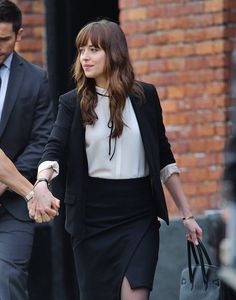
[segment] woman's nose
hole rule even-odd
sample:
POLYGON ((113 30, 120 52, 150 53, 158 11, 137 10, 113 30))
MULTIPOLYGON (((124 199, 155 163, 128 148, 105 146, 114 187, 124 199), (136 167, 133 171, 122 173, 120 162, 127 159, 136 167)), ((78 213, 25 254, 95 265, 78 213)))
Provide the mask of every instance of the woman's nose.
POLYGON ((82 59, 84 60, 88 60, 89 58, 89 51, 88 50, 84 50, 84 52, 82 54, 82 59))

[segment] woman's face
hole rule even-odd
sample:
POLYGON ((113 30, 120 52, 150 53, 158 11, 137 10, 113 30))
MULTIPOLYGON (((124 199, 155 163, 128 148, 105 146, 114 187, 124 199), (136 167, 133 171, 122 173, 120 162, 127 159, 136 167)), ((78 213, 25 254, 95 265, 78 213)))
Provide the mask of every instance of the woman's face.
POLYGON ((86 46, 84 46, 80 47, 79 52, 80 58, 80 62, 86 77, 95 79, 96 83, 97 86, 105 88, 107 80, 105 74, 105 66, 106 56, 105 52, 102 48, 94 47, 89 39, 88 42, 86 46))

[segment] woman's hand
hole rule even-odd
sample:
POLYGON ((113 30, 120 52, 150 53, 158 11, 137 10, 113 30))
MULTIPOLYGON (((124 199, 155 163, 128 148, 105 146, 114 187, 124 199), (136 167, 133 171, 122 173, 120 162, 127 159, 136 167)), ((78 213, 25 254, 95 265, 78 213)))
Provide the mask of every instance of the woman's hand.
POLYGON ((202 230, 194 218, 189 218, 191 219, 187 219, 183 220, 184 225, 187 230, 187 232, 186 236, 188 240, 192 242, 196 245, 198 245, 198 239, 202 239, 202 230))
POLYGON ((32 199, 28 203, 29 216, 37 222, 39 223, 43 222, 47 222, 51 220, 56 216, 59 214, 60 201, 52 195, 52 194, 48 189, 47 185, 43 182, 37 184, 34 189, 34 195, 32 199))

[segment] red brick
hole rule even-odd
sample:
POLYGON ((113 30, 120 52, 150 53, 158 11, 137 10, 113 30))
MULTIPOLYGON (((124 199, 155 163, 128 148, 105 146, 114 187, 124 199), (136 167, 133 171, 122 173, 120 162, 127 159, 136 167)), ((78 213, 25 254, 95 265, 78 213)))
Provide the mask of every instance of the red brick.
POLYGON ((154 6, 150 6, 147 13, 147 17, 150 18, 162 17, 167 14, 168 8, 167 8, 163 6, 152 5, 154 6))
MULTIPOLYGON (((137 23, 123 23, 121 26, 123 30, 127 36, 128 38, 129 36, 129 34, 137 33, 138 31, 138 27, 137 23)), ((140 32, 142 32, 141 30, 140 32)))
POLYGON ((148 73, 149 69, 149 66, 147 62, 140 62, 142 61, 138 62, 133 65, 134 67, 135 72, 138 76, 138 74, 143 74, 148 73))
POLYGON ((147 45, 147 35, 141 34, 135 34, 133 35, 128 37, 127 40, 129 47, 143 47, 147 45))
POLYGON ((224 0, 208 0, 204 2, 204 11, 207 12, 220 12, 224 11, 224 0))
POLYGON ((227 128, 224 124, 220 124, 216 126, 216 135, 221 136, 227 136, 228 132, 227 128))
POLYGON ((207 66, 207 67, 212 68, 222 67, 229 66, 230 64, 230 58, 223 53, 219 53, 221 54, 217 54, 206 56, 205 58, 207 59, 205 59, 207 66))
POLYGON ((163 32, 156 31, 156 32, 149 34, 147 38, 148 40, 148 45, 155 45, 155 44, 157 45, 166 44, 168 39, 167 37, 167 33, 163 32))
POLYGON ((206 92, 211 95, 215 95, 224 94, 227 92, 227 87, 226 83, 222 82, 219 82, 208 84, 207 83, 206 88, 205 92, 206 92))
POLYGON ((23 37, 23 39, 27 37, 32 37, 33 33, 33 28, 29 27, 25 27, 23 31, 22 39, 23 37))
POLYGON ((161 74, 156 74, 154 75, 157 83, 157 85, 169 85, 176 84, 177 82, 176 75, 172 73, 159 73, 161 74))
POLYGON ((221 13, 215 13, 212 15, 213 19, 213 24, 216 25, 220 24, 224 24, 226 16, 225 13, 219 12, 221 13))
POLYGON ((177 143, 174 141, 171 142, 172 148, 174 151, 174 153, 178 153, 181 154, 186 153, 188 150, 188 144, 186 142, 182 141, 181 143, 177 143))
POLYGON ((35 38, 39 38, 43 39, 44 38, 45 28, 46 27, 34 27, 32 30, 32 34, 35 38))
POLYGON ((178 166, 181 168, 179 169, 185 168, 194 167, 198 166, 198 161, 199 161, 197 157, 195 156, 197 155, 195 155, 191 153, 192 154, 185 154, 180 156, 177 160, 178 166))
POLYGON ((236 8, 236 4, 235 1, 227 0, 228 6, 229 8, 234 9, 236 8))
POLYGON ((172 99, 177 99, 175 98, 179 99, 183 98, 185 94, 185 90, 183 86, 171 86, 167 88, 167 96, 172 99))
POLYGON ((224 95, 220 95, 216 97, 214 97, 214 104, 218 107, 223 107, 223 108, 228 106, 229 104, 229 98, 224 95))
POLYGON ((139 51, 139 58, 142 59, 154 59, 160 56, 160 49, 157 47, 151 46, 149 47, 141 48, 139 51))
POLYGON ((135 60, 139 58, 139 50, 136 48, 130 48, 129 51, 130 56, 132 60, 135 60))
POLYGON ((155 59, 154 61, 150 62, 149 63, 149 68, 150 72, 159 72, 166 71, 168 69, 167 64, 167 62, 163 59, 155 59))
POLYGON ((185 33, 184 38, 185 36, 185 41, 191 42, 196 41, 202 41, 206 39, 206 30, 205 28, 203 29, 198 29, 190 30, 186 30, 185 33))
POLYGON ((137 31, 135 32, 147 33, 156 32, 158 29, 158 22, 157 18, 156 18, 149 20, 139 21, 137 24, 137 31))
POLYGON ((185 193, 189 198, 189 196, 193 196, 197 194, 197 188, 196 184, 187 183, 189 184, 184 184, 183 187, 185 193))
POLYGON ((24 14, 31 13, 32 11, 32 3, 30 2, 20 2, 22 3, 18 4, 23 13, 23 20, 24 18, 24 14))
POLYGON ((181 71, 186 70, 186 59, 184 58, 171 58, 166 60, 166 70, 169 71, 181 71))
POLYGON ((170 100, 165 100, 167 101, 163 101, 162 104, 162 108, 165 113, 172 112, 176 112, 177 110, 177 105, 176 101, 170 100))
POLYGON ((31 62, 33 62, 33 53, 31 52, 23 52, 25 53, 21 53, 24 58, 31 62))
POLYGON ((130 8, 139 6, 143 6, 150 5, 154 4, 156 0, 119 0, 119 8, 122 9, 130 8))
POLYGON ((185 41, 184 31, 180 30, 175 30, 173 31, 172 31, 168 33, 167 34, 167 40, 168 44, 173 44, 183 42, 185 41))
POLYGON ((141 8, 134 8, 127 11, 127 19, 130 21, 135 21, 142 20, 146 19, 147 15, 147 9, 143 7, 139 7, 141 8))
POLYGON ((36 25, 40 26, 44 26, 45 22, 44 20, 44 16, 40 14, 34 14, 36 15, 31 14, 29 15, 25 15, 24 18, 23 22, 24 26, 34 26, 36 25))
POLYGON ((35 13, 44 13, 44 8, 45 10, 44 3, 45 2, 41 1, 37 0, 39 1, 34 1, 32 4, 32 11, 35 13))
POLYGON ((198 195, 203 195, 201 194, 205 195, 214 193, 218 192, 219 188, 219 187, 215 181, 204 181, 203 183, 198 186, 197 191, 198 195))
POLYGON ((158 86, 157 90, 159 97, 161 100, 166 98, 167 92, 166 87, 158 86))
POLYGON ((194 182, 192 181, 197 181, 208 180, 208 175, 209 173, 207 169, 205 168, 192 168, 191 172, 182 173, 181 176, 182 177, 187 179, 187 181, 194 182))
POLYGON ((168 114, 167 116, 166 114, 165 121, 168 124, 172 124, 179 125, 186 124, 186 116, 185 116, 182 114, 168 114))
POLYGON ((119 0, 119 7, 120 9, 127 8, 136 7, 137 5, 137 0, 119 0))
POLYGON ((167 13, 166 11, 168 18, 169 16, 173 17, 176 17, 181 16, 186 14, 186 11, 185 10, 187 6, 181 3, 179 4, 175 4, 167 6, 167 13))
POLYGON ((225 28, 222 24, 221 26, 217 26, 209 28, 208 27, 205 31, 205 39, 215 39, 224 38, 225 32, 225 28))
POLYGON ((206 41, 208 42, 205 42, 197 44, 196 43, 195 52, 198 56, 199 55, 212 54, 213 52, 213 42, 211 41, 206 41))

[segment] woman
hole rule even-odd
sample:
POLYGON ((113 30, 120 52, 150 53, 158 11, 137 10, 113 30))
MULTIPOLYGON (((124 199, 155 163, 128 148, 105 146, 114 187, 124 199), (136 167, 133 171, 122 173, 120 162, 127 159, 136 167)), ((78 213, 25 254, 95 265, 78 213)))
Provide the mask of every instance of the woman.
POLYGON ((57 119, 38 170, 39 183, 35 187, 35 199, 40 200, 31 207, 31 214, 39 213, 36 219, 41 221, 44 217, 44 210, 51 202, 51 195, 48 195, 47 184, 59 172, 58 165, 63 160, 66 165, 66 188, 65 195, 66 217, 66 229, 71 235, 81 300, 127 299, 147 300, 152 286, 158 256, 159 238, 159 223, 157 216, 168 222, 168 215, 161 182, 161 178, 166 185, 183 216, 189 239, 195 243, 202 233, 191 212, 181 186, 176 163, 165 134, 160 103, 155 89, 153 85, 135 81, 124 33, 116 23, 104 20, 89 24, 80 30, 76 40, 78 54, 74 67, 74 77, 77 84, 77 88, 61 97, 57 119))

